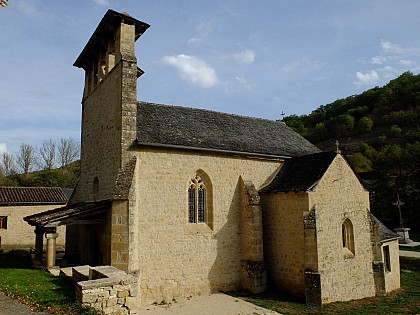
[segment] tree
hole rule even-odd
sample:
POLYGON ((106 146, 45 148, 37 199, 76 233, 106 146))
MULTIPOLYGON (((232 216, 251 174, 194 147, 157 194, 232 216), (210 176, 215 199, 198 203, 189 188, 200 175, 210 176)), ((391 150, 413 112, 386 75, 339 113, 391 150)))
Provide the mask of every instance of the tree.
POLYGON ((368 172, 372 171, 372 165, 373 165, 372 161, 362 154, 362 153, 358 152, 348 156, 348 160, 349 162, 357 173, 361 173, 368 172))
POLYGON ((401 129, 398 125, 393 125, 391 126, 389 131, 390 135, 395 136, 396 136, 400 135, 402 130, 401 129))
POLYGON ((15 164, 13 156, 9 153, 8 152, 4 152, 2 156, 1 164, 0 168, 3 175, 4 176, 9 176, 15 173, 15 164))
POLYGON ((35 148, 31 145, 23 143, 20 146, 16 156, 16 162, 17 164, 20 168, 23 173, 27 175, 32 169, 36 162, 35 152, 35 148))
POLYGON ((56 155, 57 147, 56 143, 51 139, 47 140, 44 140, 41 147, 39 148, 39 152, 42 165, 40 166, 44 169, 51 169, 54 167, 56 159, 56 155))
POLYGON ((358 121, 357 125, 357 129, 359 132, 366 133, 372 130, 374 124, 372 119, 368 117, 364 116, 358 121))
POLYGON ((69 164, 77 159, 78 159, 80 151, 79 145, 75 140, 71 138, 67 138, 67 139, 62 138, 58 147, 59 161, 62 168, 69 164))

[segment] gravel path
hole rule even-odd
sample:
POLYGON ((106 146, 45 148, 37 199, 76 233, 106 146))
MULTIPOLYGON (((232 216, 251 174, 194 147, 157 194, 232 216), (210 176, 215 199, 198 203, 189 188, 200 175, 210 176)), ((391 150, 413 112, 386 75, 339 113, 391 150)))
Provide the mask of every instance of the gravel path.
POLYGON ((32 312, 29 306, 19 303, 18 301, 11 298, 7 296, 2 292, 0 292, 0 315, 31 315, 35 314, 40 315, 51 315, 48 313, 32 312))

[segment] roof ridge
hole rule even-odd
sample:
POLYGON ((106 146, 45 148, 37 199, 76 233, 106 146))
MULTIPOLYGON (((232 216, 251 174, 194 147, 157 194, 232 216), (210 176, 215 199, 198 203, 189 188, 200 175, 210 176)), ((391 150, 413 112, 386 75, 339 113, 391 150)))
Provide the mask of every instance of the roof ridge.
POLYGON ((213 113, 236 117, 241 118, 246 118, 254 120, 259 120, 272 122, 281 124, 287 126, 287 124, 281 121, 265 118, 259 117, 255 117, 239 114, 222 112, 220 111, 194 107, 179 105, 174 105, 158 103, 143 101, 137 101, 137 103, 151 105, 166 107, 177 108, 191 110, 195 110, 213 113))

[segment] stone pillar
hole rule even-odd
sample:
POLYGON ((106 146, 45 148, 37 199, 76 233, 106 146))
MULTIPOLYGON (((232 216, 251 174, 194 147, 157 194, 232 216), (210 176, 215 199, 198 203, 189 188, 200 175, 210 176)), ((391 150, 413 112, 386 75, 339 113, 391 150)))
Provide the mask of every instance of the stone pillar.
POLYGON ((259 293, 265 291, 267 287, 267 277, 265 268, 263 248, 262 208, 259 195, 251 181, 243 181, 242 179, 242 211, 241 215, 242 251, 241 269, 242 287, 252 293, 259 293))
POLYGON ((35 260, 37 260, 40 262, 42 262, 43 247, 43 237, 45 232, 44 228, 40 227, 41 226, 36 226, 34 233, 36 234, 35 245, 35 260))
POLYGON ((47 242, 47 250, 46 267, 49 268, 53 267, 55 266, 56 258, 56 240, 58 236, 58 233, 55 233, 55 231, 51 233, 46 233, 45 238, 46 236, 47 242))
POLYGON ((112 215, 111 238, 111 265, 124 271, 129 272, 133 270, 128 270, 129 266, 129 218, 128 201, 114 201, 112 205, 112 215))
POLYGON ((309 211, 304 213, 304 234, 305 268, 304 278, 305 290, 305 299, 306 303, 311 303, 317 305, 322 305, 321 286, 321 278, 318 269, 318 254, 317 245, 316 222, 316 211, 315 207, 309 211))

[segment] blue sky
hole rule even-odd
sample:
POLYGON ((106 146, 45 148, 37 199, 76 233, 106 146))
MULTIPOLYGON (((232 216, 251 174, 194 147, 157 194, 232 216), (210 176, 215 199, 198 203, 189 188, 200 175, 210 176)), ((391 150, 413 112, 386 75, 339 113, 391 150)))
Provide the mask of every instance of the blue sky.
POLYGON ((110 8, 130 15, 152 25, 136 44, 138 65, 146 72, 138 81, 138 100, 201 108, 237 114, 278 120, 283 112, 287 115, 309 113, 317 107, 386 83, 406 70, 418 74, 420 69, 420 1, 359 0, 299 1, 268 0, 254 1, 212 0, 177 0, 78 0, 68 1, 46 0, 9 0, 9 6, 0 10, 0 104, 2 111, 0 118, 0 152, 7 151, 14 153, 21 143, 40 145, 43 140, 66 138, 80 139, 81 100, 84 78, 83 70, 72 66, 105 12, 110 8))

